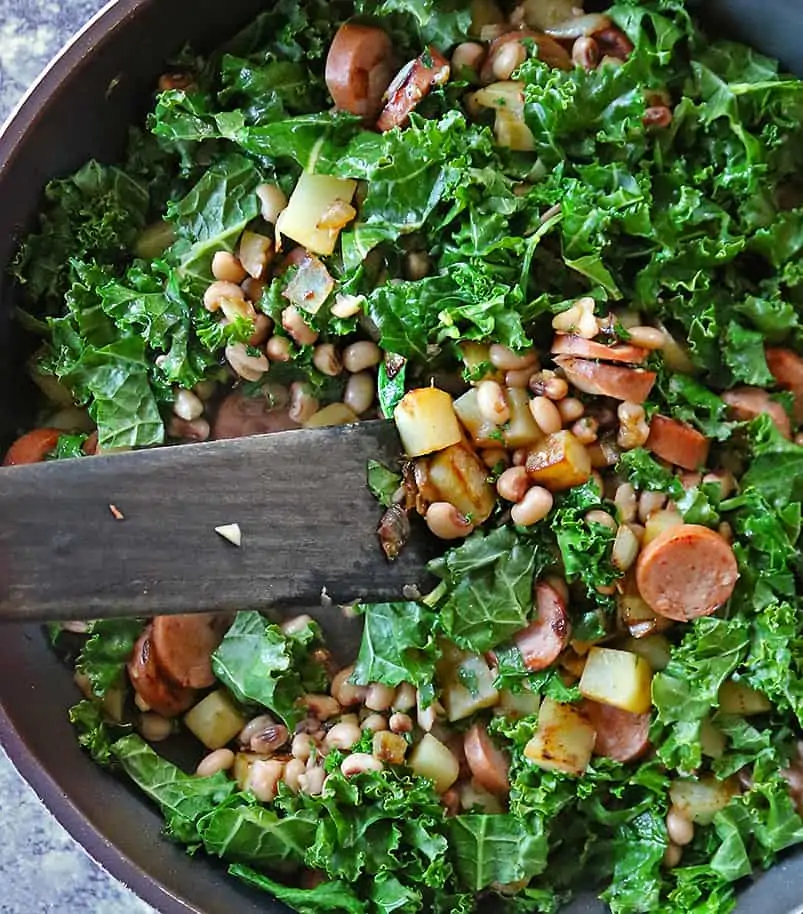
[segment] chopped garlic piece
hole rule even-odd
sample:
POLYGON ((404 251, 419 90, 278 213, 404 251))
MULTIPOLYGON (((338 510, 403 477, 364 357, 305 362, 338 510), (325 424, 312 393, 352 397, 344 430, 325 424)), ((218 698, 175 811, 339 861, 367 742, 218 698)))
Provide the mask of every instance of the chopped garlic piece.
POLYGON ((242 534, 239 524, 227 524, 215 528, 216 533, 236 547, 240 547, 242 542, 242 534))

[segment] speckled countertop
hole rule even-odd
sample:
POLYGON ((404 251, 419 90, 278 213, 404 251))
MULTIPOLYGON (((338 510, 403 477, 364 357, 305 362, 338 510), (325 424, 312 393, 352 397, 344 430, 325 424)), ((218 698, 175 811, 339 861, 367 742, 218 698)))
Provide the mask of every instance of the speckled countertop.
MULTIPOLYGON (((0 913, 5 914, 44 914, 49 911, 64 914, 149 914, 152 910, 97 866, 59 825, 17 773, 0 748, 0 810, 4 812, 0 853, 0 913)), ((0 123, 4 120, 29 85, 61 46, 104 4, 104 0, 0 0, 0 123)))

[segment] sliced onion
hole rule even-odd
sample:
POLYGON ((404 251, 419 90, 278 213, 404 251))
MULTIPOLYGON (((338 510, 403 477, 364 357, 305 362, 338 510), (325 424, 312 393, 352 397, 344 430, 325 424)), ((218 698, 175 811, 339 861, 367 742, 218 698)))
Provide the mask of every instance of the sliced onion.
POLYGON ((553 38, 569 40, 591 36, 612 25, 609 17, 603 14, 592 13, 568 19, 547 28, 544 31, 553 38))
POLYGON ((297 272, 282 294, 293 304, 311 314, 316 314, 331 294, 334 288, 334 281, 323 262, 314 255, 308 254, 300 264, 297 272))

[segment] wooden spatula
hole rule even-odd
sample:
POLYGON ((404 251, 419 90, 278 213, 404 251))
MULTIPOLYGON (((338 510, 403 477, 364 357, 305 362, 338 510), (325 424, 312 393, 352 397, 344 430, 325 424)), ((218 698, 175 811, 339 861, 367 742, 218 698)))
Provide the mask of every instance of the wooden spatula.
POLYGON ((401 448, 393 423, 377 421, 347 427, 300 431, 99 457, 8 468, 0 471, 0 621, 50 621, 321 604, 322 591, 336 604, 361 598, 375 600, 403 599, 405 585, 423 583, 425 562, 437 548, 422 526, 394 563, 384 557, 376 531, 383 509, 366 488, 367 461, 372 458, 397 467, 401 448), (235 540, 239 530, 241 544, 237 547, 215 530, 222 527, 235 540))

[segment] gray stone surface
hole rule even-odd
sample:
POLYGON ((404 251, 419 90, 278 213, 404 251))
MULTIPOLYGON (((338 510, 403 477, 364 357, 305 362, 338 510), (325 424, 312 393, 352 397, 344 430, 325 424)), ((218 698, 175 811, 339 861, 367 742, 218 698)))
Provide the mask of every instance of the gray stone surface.
MULTIPOLYGON (((49 911, 64 914, 149 914, 152 910, 94 863, 45 809, 0 749, 0 810, 3 814, 2 839, 0 843, 0 913, 5 914, 44 914, 49 911)), ((0 0, 0 123, 4 119, 57 50, 103 5, 103 0, 0 0)))

